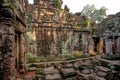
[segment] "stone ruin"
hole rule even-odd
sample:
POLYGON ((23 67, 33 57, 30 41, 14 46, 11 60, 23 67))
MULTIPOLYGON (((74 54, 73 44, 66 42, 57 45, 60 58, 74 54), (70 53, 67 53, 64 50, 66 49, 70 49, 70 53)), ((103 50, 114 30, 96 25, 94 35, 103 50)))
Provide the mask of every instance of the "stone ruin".
POLYGON ((85 16, 83 16, 79 13, 73 14, 69 12, 69 9, 66 5, 64 9, 61 9, 61 5, 60 7, 59 4, 62 5, 62 1, 60 0, 58 2, 53 0, 53 1, 44 0, 40 0, 40 1, 35 0, 35 4, 33 6, 33 11, 30 12, 34 14, 32 15, 31 15, 33 19, 31 23, 33 23, 33 30, 36 34, 37 50, 37 55, 42 56, 51 56, 49 55, 57 56, 66 54, 71 53, 72 53, 76 50, 79 51, 83 51, 83 53, 89 53, 89 51, 88 47, 92 48, 91 47, 92 44, 93 46, 93 41, 91 36, 90 34, 90 30, 86 27, 89 27, 84 25, 84 24, 86 20, 88 20, 89 19, 85 16))
MULTIPOLYGON (((79 13, 73 14, 69 12, 69 9, 66 5, 64 9, 61 9, 62 1, 60 0, 34 0, 35 4, 28 4, 27 0, 1 0, 0 3, 0 79, 3 80, 15 80, 17 75, 21 73, 25 74, 25 53, 27 53, 29 46, 29 44, 26 40, 26 31, 31 31, 36 37, 37 49, 34 49, 37 51, 37 55, 39 56, 44 55, 44 56, 48 56, 52 54, 55 56, 63 55, 67 53, 73 53, 73 51, 83 51, 83 53, 87 53, 94 52, 94 46, 93 48, 94 43, 88 27, 91 25, 85 26, 84 22, 89 19, 85 16, 81 16, 81 13, 79 13)), ((120 52, 120 13, 116 13, 118 14, 108 16, 101 24, 100 22, 100 27, 99 31, 100 41, 98 46, 100 53, 105 53, 108 55, 119 54, 120 52)), ((57 65, 57 69, 51 68, 53 69, 50 68, 51 71, 46 72, 46 69, 49 70, 49 68, 45 68, 44 71, 46 75, 45 77, 47 80, 58 77, 57 78, 57 79, 66 78, 66 76, 70 75, 71 77, 71 74, 76 75, 76 74, 81 75, 86 77, 86 75, 82 75, 85 74, 90 74, 90 70, 82 70, 81 73, 84 73, 80 74, 79 71, 76 71, 75 68, 80 67, 80 62, 76 62, 78 63, 70 64, 63 64, 57 65), (54 72, 53 76, 52 77, 50 72, 54 72), (73 67, 74 64, 74 69, 73 67)), ((104 69, 99 66, 96 68, 100 71, 96 74, 100 77, 106 76, 107 69, 104 69)), ((86 66, 90 66, 91 65, 90 61, 84 61, 82 64, 86 66)), ((29 43, 32 45, 33 45, 33 43, 29 43)), ((71 80, 72 80, 75 78, 73 77, 71 80)), ((70 80, 70 79, 67 79, 65 80, 70 80)), ((33 48, 35 47, 30 47, 33 48)))
POLYGON ((104 41, 102 42, 104 42, 104 46, 101 48, 103 49, 102 52, 103 50, 105 54, 110 55, 116 54, 120 54, 120 12, 118 13, 117 13, 114 15, 110 15, 100 23, 99 30, 98 30, 100 35, 99 35, 102 40, 102 37, 104 41))
POLYGON ((13 1, 5 0, 0 0, 0 79, 3 80, 15 80, 16 76, 17 73, 19 72, 24 73, 25 71, 25 61, 26 45, 25 47, 26 43, 25 34, 26 23, 25 23, 26 21, 24 13, 25 13, 25 5, 22 4, 27 2, 25 1, 27 0, 18 0, 20 1, 12 0, 13 1), (19 3, 19 5, 16 4, 19 3))

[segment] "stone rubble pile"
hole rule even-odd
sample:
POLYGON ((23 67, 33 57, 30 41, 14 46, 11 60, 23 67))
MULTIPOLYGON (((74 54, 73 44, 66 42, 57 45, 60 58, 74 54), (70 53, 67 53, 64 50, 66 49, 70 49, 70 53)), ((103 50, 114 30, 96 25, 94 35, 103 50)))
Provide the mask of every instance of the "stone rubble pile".
MULTIPOLYGON (((39 71, 42 71, 42 75, 41 73, 36 73, 37 77, 38 80, 107 80, 106 77, 108 77, 108 72, 109 74, 112 70, 111 69, 104 66, 100 65, 100 61, 97 61, 98 62, 96 63, 96 59, 91 59, 87 58, 89 59, 82 60, 71 62, 66 62, 56 63, 52 63, 50 64, 49 62, 49 65, 44 66, 44 69, 43 67, 41 68, 37 68, 37 70, 41 69, 43 69, 39 71), (99 65, 98 63, 99 62, 99 65)), ((39 65, 41 64, 36 64, 39 65)))

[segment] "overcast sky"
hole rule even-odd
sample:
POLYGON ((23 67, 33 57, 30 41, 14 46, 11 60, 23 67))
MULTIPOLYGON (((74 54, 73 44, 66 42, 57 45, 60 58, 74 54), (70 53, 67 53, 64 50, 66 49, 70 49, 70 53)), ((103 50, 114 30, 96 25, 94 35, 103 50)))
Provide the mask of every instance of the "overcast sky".
MULTIPOLYGON (((105 6, 107 9, 108 7, 107 14, 114 14, 118 12, 120 12, 120 0, 63 0, 63 6, 61 7, 64 7, 64 5, 68 5, 69 9, 70 7, 70 12, 77 13, 75 12, 80 12, 83 8, 85 5, 90 4, 90 5, 94 4, 97 9, 102 8, 100 7, 105 6)), ((30 0, 28 1, 32 3, 32 0, 30 0)))

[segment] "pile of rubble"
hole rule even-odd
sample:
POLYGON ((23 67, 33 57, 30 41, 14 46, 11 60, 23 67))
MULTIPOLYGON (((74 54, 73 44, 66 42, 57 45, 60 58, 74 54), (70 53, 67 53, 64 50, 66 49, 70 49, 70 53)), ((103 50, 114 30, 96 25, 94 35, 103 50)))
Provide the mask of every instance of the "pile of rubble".
POLYGON ((57 63, 53 63, 45 64, 43 67, 43 64, 39 64, 33 65, 33 63, 31 68, 30 66, 30 70, 35 70, 36 72, 36 78, 39 80, 107 80, 106 77, 107 79, 108 75, 110 72, 115 73, 119 73, 119 72, 103 66, 101 65, 99 60, 93 59, 84 59, 86 60, 81 60, 73 62, 65 62, 57 63))

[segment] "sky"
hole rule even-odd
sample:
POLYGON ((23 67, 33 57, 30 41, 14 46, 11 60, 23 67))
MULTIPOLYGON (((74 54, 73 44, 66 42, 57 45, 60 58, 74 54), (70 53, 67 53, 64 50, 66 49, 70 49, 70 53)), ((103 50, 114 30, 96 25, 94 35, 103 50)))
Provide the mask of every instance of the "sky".
MULTIPOLYGON (((120 12, 120 0, 63 0, 63 7, 62 5, 63 9, 65 4, 66 5, 70 8, 70 12, 74 13, 79 12, 81 12, 85 5, 90 4, 90 5, 94 4, 97 9, 101 8, 103 6, 107 8, 108 10, 107 11, 107 15, 112 14, 117 14, 115 13, 120 12)), ((33 3, 33 0, 29 0, 30 3, 33 3)))

